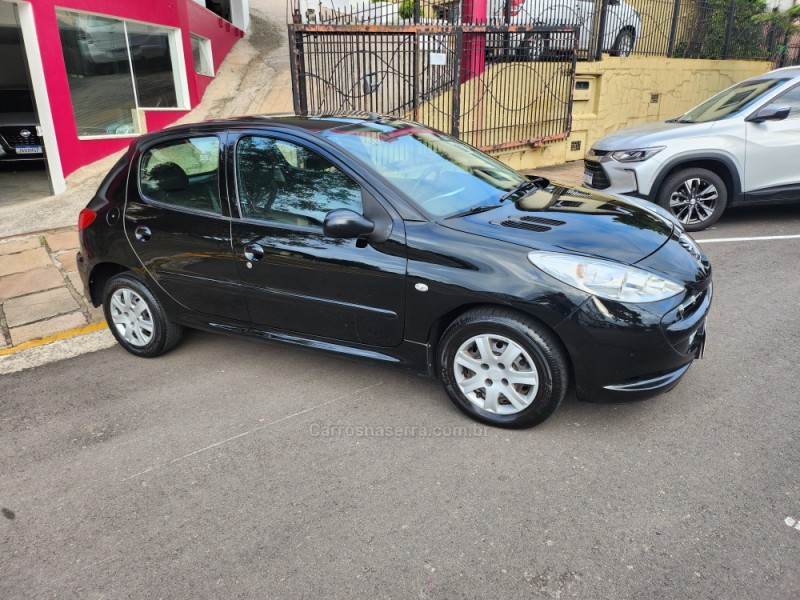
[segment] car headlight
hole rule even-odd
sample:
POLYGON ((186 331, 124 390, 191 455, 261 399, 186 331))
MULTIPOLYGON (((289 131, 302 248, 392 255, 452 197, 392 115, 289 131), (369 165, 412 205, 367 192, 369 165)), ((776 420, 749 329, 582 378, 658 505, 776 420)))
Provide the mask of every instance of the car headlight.
POLYGON ((663 150, 666 147, 652 147, 648 148, 615 151, 611 153, 612 158, 620 162, 626 163, 633 162, 640 162, 648 159, 663 150))
POLYGON ((527 255, 531 263, 550 275, 569 285, 586 292, 606 299, 630 303, 645 303, 667 299, 684 291, 684 286, 641 269, 595 258, 551 252, 532 251, 527 255))

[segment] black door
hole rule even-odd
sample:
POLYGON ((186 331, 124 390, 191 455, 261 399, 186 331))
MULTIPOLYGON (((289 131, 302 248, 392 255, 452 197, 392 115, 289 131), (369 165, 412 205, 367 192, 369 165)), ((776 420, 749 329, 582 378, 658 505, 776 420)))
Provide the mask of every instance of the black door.
POLYGON ((221 144, 217 135, 174 139, 146 149, 134 163, 130 177, 125 214, 125 231, 129 241, 144 266, 162 288, 179 303, 193 311, 247 321, 248 315, 232 250, 230 231, 230 216, 226 195, 221 193, 220 176, 221 144))
POLYGON ((243 135, 232 148, 236 177, 235 185, 231 185, 231 198, 238 197, 241 218, 233 221, 234 252, 252 321, 270 328, 346 341, 389 347, 402 343, 404 327, 406 261, 402 220, 396 219, 343 168, 295 140, 257 135, 243 135), (334 239, 323 235, 322 226, 325 215, 336 208, 347 208, 388 224, 381 240, 334 239))

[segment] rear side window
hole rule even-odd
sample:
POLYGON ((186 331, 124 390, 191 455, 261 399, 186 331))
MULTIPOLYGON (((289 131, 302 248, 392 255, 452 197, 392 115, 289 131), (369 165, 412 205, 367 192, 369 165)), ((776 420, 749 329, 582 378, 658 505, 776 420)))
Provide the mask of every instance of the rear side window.
POLYGON ((216 213, 220 213, 219 176, 219 139, 215 136, 210 136, 173 141, 151 148, 143 154, 140 165, 140 189, 146 198, 181 208, 216 213))

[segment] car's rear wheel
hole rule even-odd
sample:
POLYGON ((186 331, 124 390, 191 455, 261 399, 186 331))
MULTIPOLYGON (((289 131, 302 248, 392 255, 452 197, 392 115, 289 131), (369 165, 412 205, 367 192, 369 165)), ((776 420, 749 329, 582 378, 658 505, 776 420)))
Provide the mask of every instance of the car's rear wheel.
POLYGON ((468 311, 456 319, 445 331, 440 344, 438 365, 443 384, 449 396, 456 406, 473 418, 491 425, 516 428, 531 427, 543 422, 557 409, 565 394, 568 382, 568 365, 565 352, 560 342, 545 328, 532 320, 505 309, 489 308, 468 311))
POLYGON ((534 33, 528 33, 519 45, 518 52, 518 60, 529 61, 537 61, 543 59, 547 50, 548 40, 544 34, 534 33))
POLYGON ((156 357, 168 351, 178 343, 182 334, 182 327, 170 321, 162 305, 146 285, 134 276, 123 272, 111 278, 105 285, 103 306, 106 320, 112 333, 120 344, 129 352, 140 357, 156 357))
POLYGON ((626 29, 619 32, 616 37, 612 49, 611 54, 615 56, 626 57, 632 53, 635 39, 634 34, 631 30, 626 29))
POLYGON ((699 231, 715 223, 721 216, 727 204, 727 188, 721 177, 712 171, 694 167, 681 170, 669 176, 663 183, 659 192, 657 201, 659 205, 672 213, 683 225, 687 231, 699 231))

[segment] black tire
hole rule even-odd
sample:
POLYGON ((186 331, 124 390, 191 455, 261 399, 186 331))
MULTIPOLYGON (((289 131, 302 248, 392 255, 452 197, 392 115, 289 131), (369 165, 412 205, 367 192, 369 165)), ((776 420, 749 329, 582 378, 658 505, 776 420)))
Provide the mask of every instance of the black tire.
POLYGON ((691 167, 676 172, 666 178, 658 192, 657 203, 670 212, 681 222, 686 230, 692 232, 704 229, 716 222, 721 216, 727 206, 728 192, 727 187, 721 177, 712 171, 696 167, 691 167), (712 197, 712 190, 707 186, 712 186, 716 193, 716 198, 712 197))
MULTIPOLYGON (((568 364, 566 352, 558 339, 547 329, 533 320, 503 308, 472 309, 459 317, 444 332, 439 347, 438 368, 445 390, 456 406, 472 418, 490 425, 511 428, 533 427, 546 420, 557 409, 564 397, 568 384, 568 364), (518 366, 499 364, 479 373, 455 363, 456 357, 463 345, 470 343, 477 336, 497 336, 512 342, 529 356, 538 377, 538 388, 526 387, 531 401, 521 410, 505 396, 509 383, 504 377, 506 373, 529 373, 530 366, 520 353, 518 366), (479 390, 475 391, 476 398, 470 399, 461 388, 465 383, 468 388, 471 377, 485 378, 482 402, 479 390), (496 411, 487 410, 478 404, 487 404, 486 395, 488 389, 494 389, 497 400, 496 411), (521 365, 526 371, 514 371, 521 365), (499 414, 511 410, 511 414, 499 414), (495 380, 488 379, 497 375, 495 380)), ((510 346, 499 340, 492 340, 498 345, 491 348, 494 360, 501 358, 497 353, 510 346)), ((516 390, 526 390, 525 386, 511 385, 516 390)), ((469 358, 480 363, 484 358, 469 358)), ((475 368, 482 369, 488 365, 484 364, 475 368)), ((513 381, 512 374, 507 377, 513 381)))
MULTIPOLYGON (((129 273, 121 273, 109 279, 104 288, 103 295, 103 307, 106 320, 112 333, 122 347, 136 356, 148 358, 160 356, 170 350, 180 341, 183 330, 181 326, 170 321, 162 305, 145 283, 129 273), (112 299, 117 292, 123 293, 132 292, 146 305, 144 309, 150 316, 151 328, 148 335, 138 338, 141 343, 137 344, 125 338, 124 332, 119 329, 124 326, 115 324, 114 316, 120 314, 119 305, 112 306, 112 299)), ((137 339, 137 334, 132 332, 128 337, 132 339, 137 339)), ((141 306, 138 301, 135 306, 141 306)))
POLYGON ((624 29, 617 34, 610 54, 614 56, 626 57, 630 55, 633 49, 635 42, 635 37, 633 32, 628 29, 624 29))

